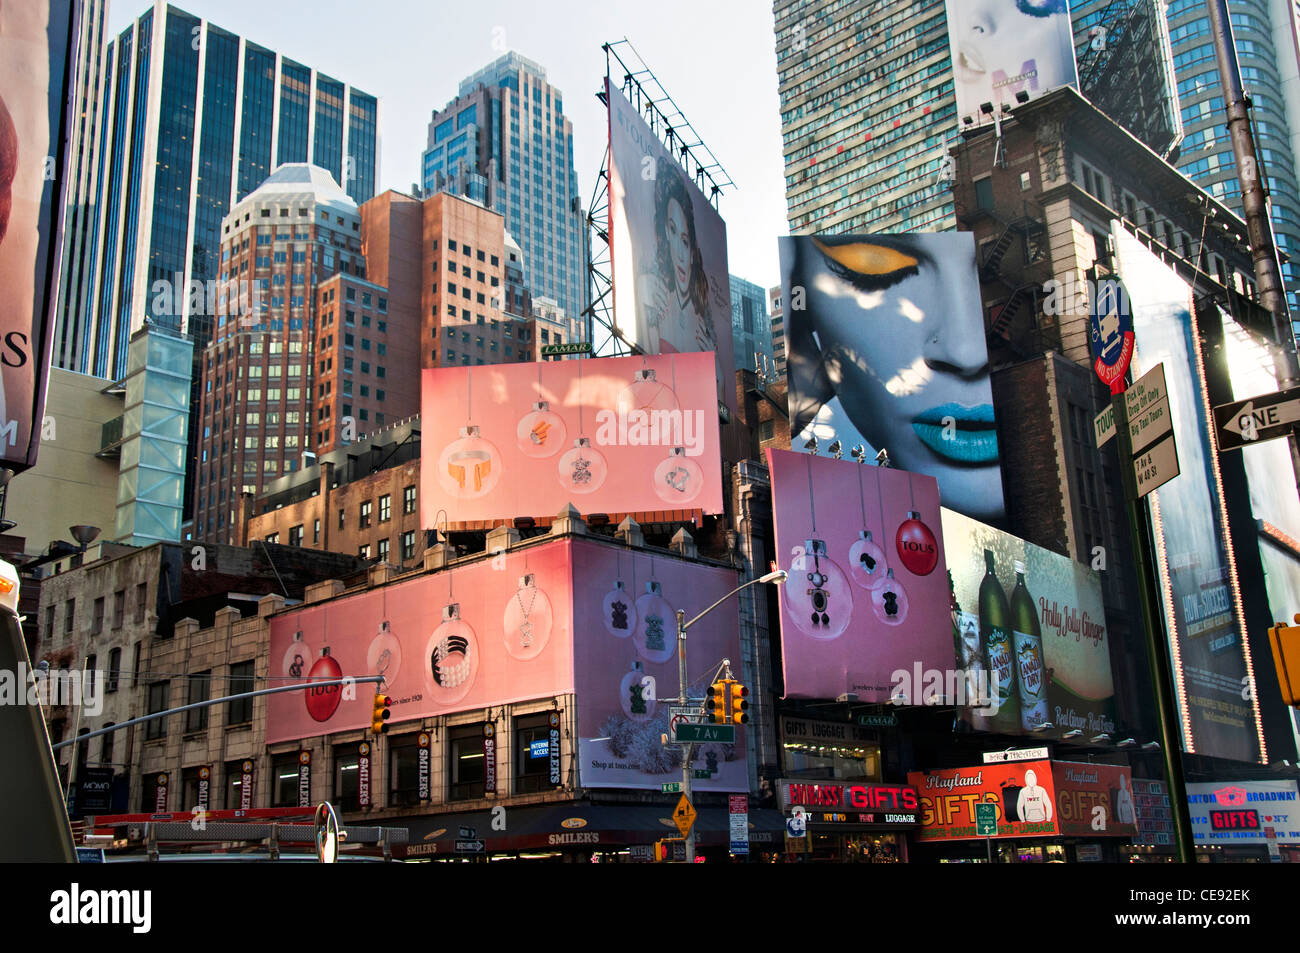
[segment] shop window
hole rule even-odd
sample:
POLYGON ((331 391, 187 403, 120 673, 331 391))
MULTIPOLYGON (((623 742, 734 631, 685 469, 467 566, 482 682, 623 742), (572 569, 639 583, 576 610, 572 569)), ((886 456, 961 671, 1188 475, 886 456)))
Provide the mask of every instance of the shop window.
POLYGON ((388 807, 405 807, 419 804, 419 756, 418 733, 411 733, 403 736, 389 737, 389 786, 388 807))
POLYGON ((346 811, 360 811, 360 759, 357 742, 345 745, 335 746, 333 750, 334 770, 333 796, 332 801, 336 809, 346 811))
POLYGON ((448 782, 448 800, 465 800, 485 797, 485 765, 483 724, 474 724, 450 728, 447 732, 448 782))
POLYGON ((294 751, 274 756, 272 760, 272 807, 297 807, 299 803, 299 767, 298 752, 294 751))
POLYGON ((517 717, 514 721, 514 780, 512 793, 518 794, 543 792, 550 789, 549 713, 543 712, 537 714, 517 717))

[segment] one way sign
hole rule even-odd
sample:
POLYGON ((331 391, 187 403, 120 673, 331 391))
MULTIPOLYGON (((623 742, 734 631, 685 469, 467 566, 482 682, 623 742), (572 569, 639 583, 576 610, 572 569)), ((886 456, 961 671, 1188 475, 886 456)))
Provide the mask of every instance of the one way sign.
POLYGON ((1218 406, 1213 410, 1220 451, 1239 449, 1247 444, 1286 436, 1292 432, 1295 423, 1300 420, 1300 389, 1291 389, 1218 406))

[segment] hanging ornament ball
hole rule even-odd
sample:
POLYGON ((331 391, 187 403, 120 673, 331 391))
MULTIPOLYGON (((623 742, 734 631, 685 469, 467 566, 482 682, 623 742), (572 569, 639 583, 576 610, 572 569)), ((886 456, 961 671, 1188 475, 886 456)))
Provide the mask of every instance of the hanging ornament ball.
POLYGON ((925 577, 935 569, 938 559, 938 546, 934 533, 920 518, 920 512, 908 511, 908 517, 900 526, 896 535, 896 546, 902 565, 915 575, 925 577))
POLYGON ((591 447, 589 437, 580 437, 575 440, 574 447, 565 453, 558 462, 558 475, 560 482, 565 489, 577 494, 587 494, 596 491, 605 481, 608 471, 606 460, 600 452, 591 447))
POLYGON ((657 381, 655 369, 644 368, 637 371, 631 383, 620 392, 617 401, 617 407, 620 414, 625 416, 634 411, 650 411, 657 410, 674 411, 679 409, 678 399, 673 391, 667 384, 657 381))
POLYGON ((517 426, 516 437, 518 449, 529 457, 542 458, 553 456, 565 445, 566 427, 562 417, 551 411, 547 401, 534 402, 532 411, 522 417, 517 426))
POLYGON ((513 657, 520 660, 531 660, 540 654, 547 645, 553 624, 553 613, 551 603, 545 592, 536 586, 534 575, 528 574, 521 579, 519 589, 511 595, 504 608, 503 621, 504 642, 507 652, 513 657))
POLYGON ((884 624, 895 626, 902 624, 908 613, 909 604, 906 592, 900 581, 896 579, 892 569, 887 571, 884 584, 871 592, 872 609, 877 619, 884 624))
POLYGON ((643 671, 641 662, 635 661, 632 669, 624 675, 620 683, 620 700, 623 711, 630 719, 640 722, 648 721, 654 715, 657 703, 654 688, 654 678, 643 671))
POLYGON ((443 621, 430 636, 425 651, 425 672, 432 702, 440 706, 451 705, 463 698, 473 685, 478 668, 478 650, 476 636, 471 626, 460 618, 458 603, 443 607, 443 621))
POLYGON ((698 463, 686 455, 684 447, 673 447, 669 456, 659 463, 653 474, 653 486, 657 495, 666 502, 673 504, 686 504, 695 498, 702 488, 704 480, 703 471, 698 463))
POLYGON ((495 445, 480 435, 480 428, 474 424, 459 429, 460 437, 444 448, 439 457, 437 471, 439 481, 445 491, 456 499, 466 500, 479 498, 489 493, 496 485, 501 476, 502 464, 501 456, 495 445))
MULTIPOLYGON (((306 689, 306 705, 309 715, 317 722, 327 722, 336 711, 341 701, 341 685, 330 685, 306 689)), ((308 673, 310 680, 337 680, 344 676, 338 663, 329 653, 329 649, 325 648, 308 673)))
POLYGON ((636 628, 638 619, 634 601, 624 587, 623 583, 620 579, 604 598, 602 605, 602 620, 607 631, 612 635, 619 638, 626 638, 632 635, 636 628))
POLYGON ((851 545, 849 553, 849 573, 854 582, 864 589, 873 590, 883 585, 888 567, 884 552, 875 542, 870 531, 862 529, 858 539, 851 545))
POLYGON ((282 674, 287 677, 299 678, 307 674, 308 664, 311 657, 311 651, 305 642, 301 631, 296 631, 289 645, 284 654, 282 662, 282 674))
POLYGON ((796 549, 787 581, 782 588, 792 619, 800 630, 814 639, 829 640, 839 637, 847 628, 852 616, 853 600, 849 582, 843 570, 828 555, 824 540, 809 539, 802 549, 796 549))
POLYGON ((674 657, 677 647, 676 612, 663 596, 659 582, 652 580, 646 583, 647 591, 637 599, 636 606, 637 624, 633 639, 638 655, 647 662, 663 663, 674 657))
POLYGON ((378 687, 382 689, 390 688, 398 675, 401 663, 401 642, 392 634, 388 620, 380 623, 378 635, 371 641, 367 651, 367 671, 371 674, 380 675, 385 679, 378 687))

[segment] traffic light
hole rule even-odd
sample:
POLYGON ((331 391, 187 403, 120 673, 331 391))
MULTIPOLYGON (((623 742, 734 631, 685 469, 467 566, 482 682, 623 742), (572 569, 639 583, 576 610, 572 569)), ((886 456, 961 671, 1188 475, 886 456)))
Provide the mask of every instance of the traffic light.
POLYGON ((726 721, 726 710, 727 686, 725 680, 721 680, 712 684, 707 691, 705 708, 707 719, 710 723, 722 723, 726 721))
POLYGON ((749 705, 746 699, 749 690, 739 682, 732 680, 728 680, 728 691, 730 702, 730 714, 729 721, 734 724, 746 724, 749 719, 747 712, 749 705))
POLYGON ((1280 687, 1284 703, 1293 706, 1300 705, 1300 614, 1296 614, 1295 619, 1297 626, 1288 626, 1280 623, 1269 628, 1269 638, 1280 687))
POLYGON ((373 702, 371 730, 377 734, 387 733, 388 729, 387 721, 391 716, 391 710, 392 700, 390 696, 381 692, 376 692, 373 702))
POLYGON ((662 839, 656 841, 654 845, 654 863, 663 862, 668 860, 669 854, 669 845, 662 839))

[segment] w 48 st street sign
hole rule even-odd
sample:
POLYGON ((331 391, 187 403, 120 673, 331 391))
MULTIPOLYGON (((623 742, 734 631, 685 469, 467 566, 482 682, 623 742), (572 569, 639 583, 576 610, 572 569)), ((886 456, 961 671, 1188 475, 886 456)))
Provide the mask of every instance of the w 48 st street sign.
POLYGON ((1291 389, 1218 406, 1213 409, 1220 451, 1239 449, 1247 444, 1288 436, 1300 420, 1300 389, 1291 389))

